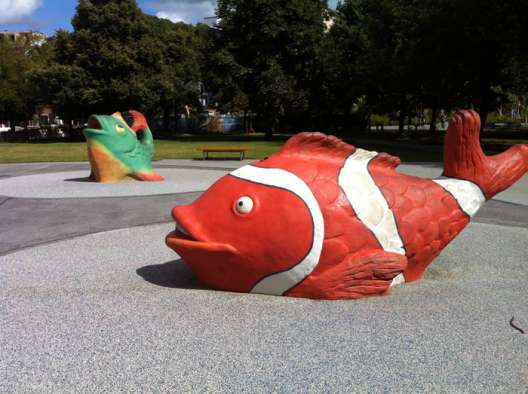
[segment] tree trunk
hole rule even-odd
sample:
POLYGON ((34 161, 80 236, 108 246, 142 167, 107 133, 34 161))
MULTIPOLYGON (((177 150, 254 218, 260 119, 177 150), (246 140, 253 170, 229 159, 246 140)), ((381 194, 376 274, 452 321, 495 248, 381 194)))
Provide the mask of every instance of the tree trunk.
POLYGON ((479 110, 479 114, 481 119, 481 134, 484 129, 486 125, 487 118, 490 111, 489 103, 482 103, 482 104, 479 110))
POLYGON ((438 109, 437 107, 433 107, 432 109, 431 107, 431 115, 430 126, 429 130, 431 134, 433 134, 437 132, 436 126, 438 115, 438 109))
POLYGON ((174 117, 173 132, 176 133, 177 133, 177 120, 178 120, 180 115, 178 110, 179 108, 177 103, 175 101, 174 103, 174 117))
POLYGON ((401 108, 399 112, 399 122, 398 131, 398 135, 400 135, 404 132, 406 115, 406 110, 403 108, 401 108))
POLYGON ((278 126, 278 120, 276 116, 274 115, 270 115, 270 122, 269 126, 266 130, 266 135, 265 133, 266 139, 271 140, 273 135, 277 130, 278 126))
POLYGON ((14 134, 16 130, 15 125, 15 119, 12 117, 9 118, 9 120, 12 134, 13 132, 14 134))
POLYGON ((243 113, 243 125, 244 133, 247 134, 249 133, 249 129, 247 121, 247 110, 244 110, 243 113))
MULTIPOLYGON (((73 131, 73 121, 68 119, 64 119, 63 124, 64 129, 68 136, 70 141, 74 141, 75 137, 73 131)), ((60 127, 58 126, 57 126, 58 128, 60 127)))
POLYGON ((489 86, 485 86, 480 90, 482 91, 481 95, 481 99, 479 111, 478 110, 481 120, 481 136, 486 124, 488 115, 491 109, 492 93, 489 86))
POLYGON ((167 133, 169 129, 170 115, 170 110, 166 105, 163 110, 163 128, 162 132, 165 133, 167 133))

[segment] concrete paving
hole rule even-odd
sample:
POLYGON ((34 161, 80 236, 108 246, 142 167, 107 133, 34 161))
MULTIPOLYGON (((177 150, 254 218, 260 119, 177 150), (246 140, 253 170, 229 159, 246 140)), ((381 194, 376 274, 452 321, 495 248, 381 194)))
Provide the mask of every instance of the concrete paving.
MULTIPOLYGON (((447 248, 429 270, 424 281, 396 288, 390 296, 356 301, 326 302, 219 292, 198 288, 192 274, 163 242, 165 234, 173 228, 169 210, 175 205, 190 203, 201 193, 172 192, 174 194, 91 198, 34 198, 4 197, 6 180, 23 189, 29 176, 81 172, 86 176, 88 163, 0 164, 0 392, 140 391, 305 392, 524 392, 528 386, 527 337, 509 325, 510 319, 528 334, 528 306, 526 302, 528 247, 528 177, 484 206, 468 229, 447 248)), ((157 161, 156 168, 169 174, 188 174, 189 183, 209 173, 208 182, 245 163, 220 161, 157 161)), ((440 163, 401 165, 401 171, 422 176, 436 177, 442 172, 440 163)), ((101 185, 83 183, 93 189, 101 185)))
MULTIPOLYGON (((45 243, 71 238, 76 236, 109 230, 171 221, 170 212, 174 206, 192 203, 202 193, 182 193, 177 194, 154 196, 87 199, 25 199, 0 197, 0 255, 11 253, 17 250, 45 243)), ((472 221, 476 222, 528 228, 528 207, 521 205, 492 200, 484 206, 472 221)))
POLYGON ((227 172, 223 170, 215 170, 168 168, 156 168, 157 173, 165 177, 165 181, 155 182, 140 182, 133 180, 105 184, 90 181, 87 177, 88 173, 84 171, 52 172, 54 173, 27 175, 0 179, 0 194, 10 197, 27 198, 88 198, 107 197, 144 196, 196 192, 205 190, 214 182, 227 172))
MULTIPOLYGON (((53 162, 51 163, 0 163, 0 176, 6 177, 42 173, 49 173, 67 171, 85 171, 84 177, 88 176, 90 170, 90 166, 88 162, 53 162)), ((228 170, 235 169, 249 162, 250 161, 228 160, 213 160, 189 159, 187 160, 162 160, 154 162, 153 165, 156 168, 194 168, 209 169, 213 170, 218 169, 228 170)))
MULTIPOLYGON (((35 192, 36 195, 58 195, 63 198, 37 198, 29 192, 36 185, 26 184, 26 180, 53 179, 57 184, 64 183, 68 186, 54 186, 60 188, 71 188, 72 194, 104 196, 111 192, 120 190, 125 195, 138 190, 145 193, 149 191, 153 194, 160 191, 159 186, 152 187, 150 183, 128 182, 122 184, 102 185, 86 182, 69 182, 59 181, 69 169, 84 167, 83 176, 89 171, 88 163, 71 163, 69 168, 67 163, 33 164, 0 164, 0 169, 11 176, 0 180, 0 256, 24 248, 81 235, 115 229, 170 221, 170 210, 175 206, 192 202, 200 194, 196 192, 188 193, 184 190, 204 190, 216 179, 229 170, 245 164, 238 161, 206 161, 186 160, 156 162, 156 167, 168 174, 168 182, 163 187, 175 194, 109 198, 64 198, 67 194, 59 193, 55 187, 42 187, 35 192), (3 194, 28 195, 28 199, 2 196, 3 194), (44 170, 51 171, 45 174, 39 174, 44 170), (84 193, 74 190, 81 187, 84 193), (178 181, 173 174, 178 174, 178 181)), ((509 190, 497 196, 503 201, 494 199, 486 204, 473 220, 479 222, 528 228, 528 177, 525 177, 509 190)), ((441 172, 441 165, 437 163, 425 163, 416 165, 401 165, 402 172, 428 177, 437 177, 441 172)), ((44 186, 46 182, 37 184, 44 186)))
POLYGON ((41 244, 93 233, 114 229, 125 228, 149 224, 167 222, 171 220, 170 212, 174 206, 191 203, 202 193, 183 193, 175 195, 88 199, 28 199, 0 198, 0 255, 41 244))
POLYGON ((473 223, 435 262, 423 281, 395 288, 390 296, 354 301, 321 301, 220 292, 198 288, 192 275, 163 242, 163 237, 173 226, 163 224, 95 234, 17 252, 0 258, 2 285, 0 289, 0 348, 2 371, 0 387, 1 392, 205 392, 509 392, 524 392, 528 386, 528 337, 510 326, 512 316, 516 325, 528 331, 528 305, 526 298, 528 230, 473 223))

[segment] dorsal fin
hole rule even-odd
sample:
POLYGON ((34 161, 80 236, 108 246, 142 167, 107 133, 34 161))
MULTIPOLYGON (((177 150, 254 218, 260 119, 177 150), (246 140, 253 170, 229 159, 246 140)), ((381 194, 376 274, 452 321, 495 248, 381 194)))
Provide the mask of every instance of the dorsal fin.
POLYGON ((396 168, 401 164, 401 160, 399 157, 390 155, 390 154, 383 152, 377 155, 374 159, 372 163, 372 165, 383 167, 392 168, 396 168))
POLYGON ((346 157, 352 154, 356 151, 356 147, 347 143, 336 137, 317 132, 304 132, 291 137, 277 154, 280 155, 301 155, 312 156, 322 154, 330 156, 346 157))
POLYGON ((124 122, 122 123, 126 123, 121 113, 120 112, 116 112, 112 114, 112 117, 116 118, 122 121, 124 122))

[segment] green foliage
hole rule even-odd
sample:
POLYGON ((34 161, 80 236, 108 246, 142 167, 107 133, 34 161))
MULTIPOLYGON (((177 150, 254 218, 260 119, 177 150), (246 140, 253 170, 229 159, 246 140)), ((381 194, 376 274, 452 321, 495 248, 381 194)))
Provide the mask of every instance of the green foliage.
POLYGON ((434 127, 441 113, 460 107, 477 107, 483 118, 495 108, 511 102, 527 117, 528 87, 528 25, 522 18, 528 13, 528 1, 521 0, 342 0, 335 11, 328 9, 327 0, 218 0, 219 29, 171 22, 142 14, 135 0, 80 0, 73 21, 74 32, 59 31, 46 45, 17 47, 5 42, 0 43, 0 116, 14 120, 29 118, 36 103, 50 103, 64 119, 84 119, 90 114, 137 108, 151 118, 162 113, 167 131, 169 115, 183 113, 189 105, 194 112, 201 109, 199 99, 206 93, 214 96, 212 106, 226 112, 256 113, 263 131, 320 129, 324 131, 346 130, 385 120, 382 114, 390 114, 390 122, 397 121, 402 129, 407 120, 419 115, 434 127), (330 20, 334 21, 332 27, 324 26, 330 20))
POLYGON ((229 79, 221 90, 224 99, 230 100, 233 106, 246 105, 267 120, 266 130, 275 131, 279 121, 285 114, 306 113, 310 107, 312 88, 316 82, 317 56, 324 34, 324 19, 327 12, 327 2, 323 0, 257 0, 249 2, 242 0, 219 0, 218 5, 218 16, 221 20, 218 36, 220 50, 217 56, 221 62, 221 68, 235 71, 237 79, 229 79))
POLYGON ((356 91, 357 97, 364 94, 372 111, 381 112, 399 111, 401 126, 405 117, 412 114, 414 107, 421 106, 433 109, 432 123, 441 108, 448 110, 462 106, 477 106, 485 119, 489 110, 505 97, 500 92, 525 84, 515 60, 526 55, 526 24, 521 20, 528 7, 527 3, 519 0, 494 1, 460 0, 345 0, 337 9, 336 23, 332 33, 336 37, 336 63, 343 68, 335 70, 336 80, 343 80, 349 91, 356 91))
POLYGON ((387 126, 391 125, 395 122, 391 121, 391 120, 389 116, 385 115, 372 114, 370 118, 372 126, 376 126, 380 125, 387 126))
POLYGON ((12 127, 19 121, 30 119, 33 114, 36 103, 31 77, 32 72, 37 69, 46 65, 51 57, 51 46, 47 44, 39 46, 32 42, 28 42, 23 45, 19 45, 0 38, 0 119, 4 119, 11 122, 12 127))
POLYGON ((142 14, 135 0, 114 0, 110 1, 80 0, 77 11, 72 21, 74 32, 59 31, 55 38, 55 63, 35 75, 35 81, 42 81, 39 85, 42 99, 54 104, 68 118, 85 117, 92 113, 105 113, 133 108, 143 111, 150 117, 163 111, 182 110, 185 104, 198 105, 202 40, 204 39, 203 28, 181 23, 177 24, 142 14))

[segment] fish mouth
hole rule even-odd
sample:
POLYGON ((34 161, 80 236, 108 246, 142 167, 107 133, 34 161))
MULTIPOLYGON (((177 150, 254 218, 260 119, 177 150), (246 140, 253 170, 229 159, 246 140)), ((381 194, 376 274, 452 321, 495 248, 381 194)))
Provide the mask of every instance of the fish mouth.
POLYGON ((97 116, 93 115, 91 115, 88 121, 87 128, 94 130, 102 130, 102 126, 97 116))
POLYGON ((209 254, 216 253, 233 255, 238 254, 237 249, 228 244, 207 241, 199 238, 191 233, 181 222, 176 221, 175 230, 169 233, 166 237, 166 244, 178 253, 185 255, 189 253, 209 254))
POLYGON ((91 116, 90 116, 87 123, 87 127, 83 130, 83 132, 87 138, 97 135, 101 135, 104 131, 101 121, 98 117, 97 115, 93 115, 91 116))

